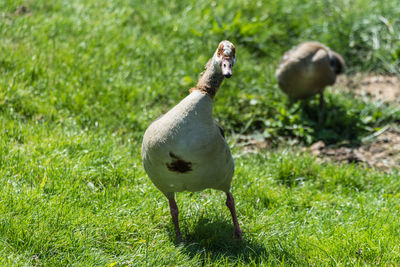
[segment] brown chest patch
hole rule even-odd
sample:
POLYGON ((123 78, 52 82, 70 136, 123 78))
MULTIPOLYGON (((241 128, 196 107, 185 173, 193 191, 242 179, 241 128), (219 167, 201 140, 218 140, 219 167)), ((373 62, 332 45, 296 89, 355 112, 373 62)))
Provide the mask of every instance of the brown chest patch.
POLYGON ((185 161, 177 156, 171 152, 169 154, 172 159, 172 162, 170 163, 166 163, 167 168, 171 171, 181 173, 185 173, 191 171, 192 171, 192 163, 190 162, 185 161))

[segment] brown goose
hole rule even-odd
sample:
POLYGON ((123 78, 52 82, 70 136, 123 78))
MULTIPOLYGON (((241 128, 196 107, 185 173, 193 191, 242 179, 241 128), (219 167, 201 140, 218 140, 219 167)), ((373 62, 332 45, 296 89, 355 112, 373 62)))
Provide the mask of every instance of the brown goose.
POLYGON ((345 63, 342 57, 337 53, 320 43, 316 42, 305 42, 288 51, 283 55, 276 72, 276 76, 280 89, 288 95, 292 100, 304 99, 320 93, 320 106, 323 107, 323 92, 325 87, 334 84, 336 80, 336 76, 344 72, 345 63))
POLYGON ((234 234, 235 238, 241 238, 241 233, 236 214, 234 200, 230 190, 231 181, 234 173, 234 164, 229 147, 224 139, 222 130, 212 117, 213 105, 213 99, 223 80, 232 76, 232 68, 236 61, 234 45, 228 41, 222 41, 213 56, 208 62, 205 70, 201 76, 196 87, 190 90, 190 94, 168 112, 150 124, 143 137, 142 150, 142 158, 144 167, 148 175, 157 188, 168 198, 172 219, 174 224, 177 238, 181 241, 181 235, 178 220, 178 208, 174 198, 174 193, 187 190, 192 192, 210 188, 221 190, 225 192, 227 197, 226 203, 231 213, 235 230, 234 234))

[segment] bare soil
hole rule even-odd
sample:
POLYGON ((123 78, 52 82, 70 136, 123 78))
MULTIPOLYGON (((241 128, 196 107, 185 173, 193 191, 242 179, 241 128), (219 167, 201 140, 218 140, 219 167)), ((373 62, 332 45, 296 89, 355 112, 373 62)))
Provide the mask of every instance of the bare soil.
POLYGON ((313 155, 323 161, 331 161, 366 164, 368 167, 377 168, 381 170, 388 171, 393 168, 400 166, 400 130, 394 128, 389 126, 389 127, 384 128, 374 141, 366 143, 357 148, 341 147, 327 147, 321 140, 315 143, 306 149, 313 155))
MULTIPOLYGON (((311 153, 320 159, 327 160, 351 162, 362 163, 372 167, 387 171, 391 169, 400 167, 400 128, 394 125, 388 126, 371 136, 371 140, 356 148, 340 147, 333 148, 327 147, 321 142, 314 143, 309 149, 311 153)), ((389 103, 393 105, 400 105, 400 78, 396 76, 389 76, 369 74, 357 74, 353 76, 344 76, 339 78, 336 84, 332 89, 333 91, 340 92, 340 90, 351 91, 357 97, 374 101, 381 101, 389 103)))
POLYGON ((338 92, 342 91, 343 89, 348 92, 353 92, 357 97, 364 98, 368 98, 374 101, 379 100, 386 102, 392 102, 390 103, 400 104, 400 77, 395 76, 391 76, 368 74, 364 74, 360 73, 353 76, 339 76, 336 85, 332 89, 333 91, 338 92))
MULTIPOLYGON (((310 153, 315 156, 318 160, 324 162, 328 161, 354 163, 362 164, 372 168, 376 168, 384 171, 388 171, 394 168, 400 168, 400 126, 388 125, 378 132, 375 133, 359 147, 333 146, 327 146, 321 141, 316 142, 309 147, 303 147, 302 150, 310 153)), ((329 89, 335 92, 351 92, 356 96, 371 101, 381 101, 400 106, 400 78, 396 76, 389 76, 369 74, 357 74, 353 76, 343 76, 339 78, 335 86, 329 89)), ((242 147, 243 153, 257 153, 258 150, 270 147, 270 141, 254 136, 240 136, 237 141, 242 147)))

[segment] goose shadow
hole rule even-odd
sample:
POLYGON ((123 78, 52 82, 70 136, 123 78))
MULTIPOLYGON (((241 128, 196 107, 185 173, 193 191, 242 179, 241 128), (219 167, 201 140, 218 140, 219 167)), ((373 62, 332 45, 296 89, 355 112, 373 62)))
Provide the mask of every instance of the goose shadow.
POLYGON ((322 141, 327 145, 354 147, 359 147, 362 142, 362 136, 366 132, 362 125, 363 125, 361 120, 359 114, 349 112, 346 108, 339 103, 335 103, 331 101, 327 102, 326 101, 322 111, 316 101, 305 101, 300 104, 300 117, 306 125, 312 129, 311 137, 316 141, 322 141))
MULTIPOLYGON (((233 227, 231 222, 224 221, 222 218, 215 218, 212 221, 205 218, 200 218, 194 225, 189 232, 184 233, 183 242, 180 243, 175 241, 175 244, 182 247, 182 252, 192 258, 197 258, 204 261, 217 262, 228 259, 236 260, 239 259, 247 263, 251 262, 256 263, 262 262, 262 259, 268 258, 269 253, 263 245, 253 241, 249 241, 244 231, 242 240, 235 240, 233 236, 233 227)), ((171 239, 175 240, 175 234, 172 228, 169 229, 171 239)))

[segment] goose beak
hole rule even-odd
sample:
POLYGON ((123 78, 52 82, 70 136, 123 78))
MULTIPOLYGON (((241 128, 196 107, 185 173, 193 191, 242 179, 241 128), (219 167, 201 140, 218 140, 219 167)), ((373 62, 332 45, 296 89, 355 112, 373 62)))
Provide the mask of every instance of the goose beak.
POLYGON ((232 76, 232 65, 233 65, 231 60, 227 58, 223 58, 221 62, 221 66, 222 74, 224 77, 229 78, 232 76))

